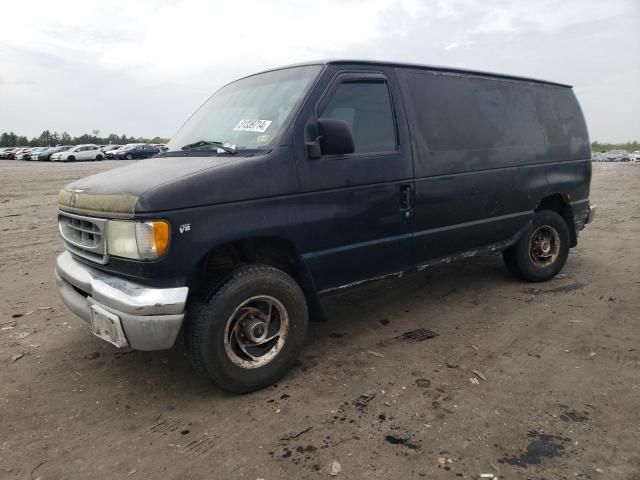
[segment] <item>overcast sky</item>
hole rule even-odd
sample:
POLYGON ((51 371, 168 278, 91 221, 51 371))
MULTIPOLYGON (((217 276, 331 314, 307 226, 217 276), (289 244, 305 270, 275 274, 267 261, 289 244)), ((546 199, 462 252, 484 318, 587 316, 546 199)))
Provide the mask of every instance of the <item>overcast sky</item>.
POLYGON ((321 2, 264 0, 225 1, 221 0, 79 0, 4 1, 0 34, 0 130, 36 137, 44 129, 78 135, 96 129, 103 135, 113 133, 140 136, 171 136, 189 116, 215 89, 232 79, 270 67, 322 58, 366 58, 452 66, 530 76, 572 84, 582 105, 593 140, 616 142, 640 139, 640 0, 477 0, 326 0, 321 2))

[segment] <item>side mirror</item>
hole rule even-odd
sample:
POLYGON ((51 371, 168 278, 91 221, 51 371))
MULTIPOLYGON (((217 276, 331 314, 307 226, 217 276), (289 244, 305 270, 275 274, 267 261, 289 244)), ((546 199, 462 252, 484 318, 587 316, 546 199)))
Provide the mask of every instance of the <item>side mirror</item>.
POLYGON ((352 131, 350 125, 345 121, 336 119, 324 118, 319 118, 317 121, 319 133, 319 137, 315 141, 307 143, 307 151, 310 158, 318 158, 322 155, 336 155, 349 154, 354 152, 354 141, 352 131))

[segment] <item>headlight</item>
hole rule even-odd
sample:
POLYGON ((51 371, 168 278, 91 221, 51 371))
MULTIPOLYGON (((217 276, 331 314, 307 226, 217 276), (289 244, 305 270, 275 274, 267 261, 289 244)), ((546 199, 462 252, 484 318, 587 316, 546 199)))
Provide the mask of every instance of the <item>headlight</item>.
POLYGON ((151 260, 159 258, 166 253, 169 244, 170 228, 169 224, 164 221, 149 221, 143 222, 111 220, 107 222, 107 248, 108 254, 116 256, 140 260, 151 260))

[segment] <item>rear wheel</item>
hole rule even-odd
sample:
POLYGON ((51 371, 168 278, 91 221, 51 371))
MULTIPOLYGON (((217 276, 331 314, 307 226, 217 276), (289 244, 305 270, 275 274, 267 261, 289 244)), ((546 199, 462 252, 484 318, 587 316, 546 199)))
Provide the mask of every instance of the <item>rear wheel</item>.
POLYGON ((126 157, 129 161, 130 160, 134 158, 133 157, 131 154, 127 154, 126 157))
POLYGON ((570 237, 566 221, 555 211, 545 210, 536 213, 531 225, 515 245, 503 251, 503 258, 508 269, 517 277, 530 282, 538 282, 552 279, 564 266, 568 257, 570 237))
POLYGON ((97 155, 95 159, 97 161, 99 161, 103 160, 103 156, 101 155, 97 155))
POLYGON ((196 370, 225 390, 235 393, 246 393, 266 387, 283 377, 292 367, 302 348, 308 324, 308 310, 304 295, 297 283, 287 274, 277 269, 262 265, 247 265, 234 270, 225 281, 216 284, 205 298, 195 301, 189 306, 185 334, 186 344, 192 364, 196 370))

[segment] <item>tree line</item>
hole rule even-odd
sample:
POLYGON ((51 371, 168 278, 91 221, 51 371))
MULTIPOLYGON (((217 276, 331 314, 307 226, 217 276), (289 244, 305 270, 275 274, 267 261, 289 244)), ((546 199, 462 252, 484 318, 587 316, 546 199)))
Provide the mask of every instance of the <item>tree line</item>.
POLYGON ((111 134, 105 137, 101 137, 96 134, 85 134, 80 136, 72 137, 66 132, 59 133, 46 130, 37 137, 29 138, 25 136, 18 135, 13 132, 3 132, 0 136, 0 147, 15 147, 19 146, 23 147, 54 146, 59 144, 64 145, 93 144, 103 145, 110 144, 144 143, 161 144, 167 143, 168 139, 160 137, 148 138, 123 135, 111 134))
POLYGON ((635 141, 629 142, 616 144, 608 143, 601 143, 594 140, 591 145, 592 152, 604 152, 612 150, 625 150, 631 152, 640 150, 640 141, 635 141))

